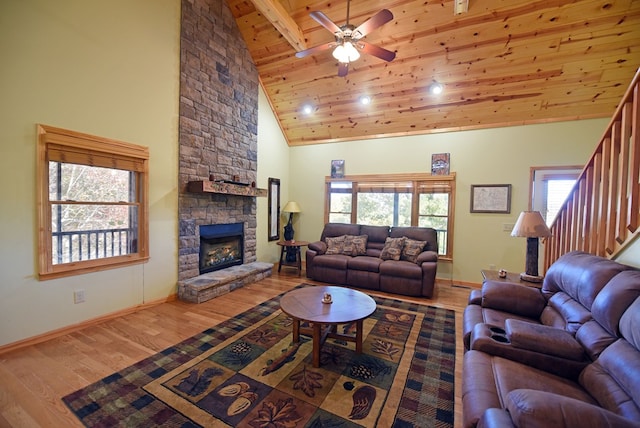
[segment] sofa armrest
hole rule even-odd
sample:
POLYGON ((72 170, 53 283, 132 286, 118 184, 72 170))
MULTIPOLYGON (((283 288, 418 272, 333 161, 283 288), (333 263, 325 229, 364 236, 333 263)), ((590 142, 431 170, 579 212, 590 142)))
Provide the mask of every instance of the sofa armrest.
MULTIPOLYGON (((520 363, 576 382, 580 374, 591 360, 586 359, 580 360, 573 360, 542 352, 538 349, 525 349, 514 346, 504 329, 484 323, 479 323, 474 326, 469 335, 468 340, 469 344, 467 348, 520 363)), ((476 305, 471 305, 466 308, 478 307, 476 305)), ((464 337, 466 347, 467 345, 467 338, 464 337)))
POLYGON ((478 422, 477 428, 508 428, 515 427, 509 414, 506 410, 495 408, 489 408, 483 413, 478 422))
POLYGON ((512 346, 519 348, 576 361, 583 361, 586 357, 583 349, 573 335, 565 330, 540 324, 535 324, 514 319, 506 319, 505 326, 506 335, 512 346))
POLYGON ((327 249, 327 246, 325 242, 321 241, 317 241, 308 244, 308 248, 316 252, 316 255, 321 255, 325 253, 327 249))
POLYGON ((437 262, 438 260, 438 256, 437 252, 433 251, 422 251, 418 256, 416 262, 419 266, 420 265, 425 262, 437 262))
POLYGON ((468 298, 468 305, 481 305, 482 301, 482 291, 479 289, 475 289, 470 292, 470 294, 468 298))
POLYGON ((596 405, 560 395, 547 392, 527 389, 517 389, 508 393, 506 401, 506 407, 515 426, 525 426, 529 428, 566 427, 606 427, 629 428, 638 426, 638 422, 627 419, 596 405))
POLYGON ((547 303, 539 288, 525 286, 520 284, 487 280, 482 287, 482 306, 529 318, 539 319, 540 316, 547 303))

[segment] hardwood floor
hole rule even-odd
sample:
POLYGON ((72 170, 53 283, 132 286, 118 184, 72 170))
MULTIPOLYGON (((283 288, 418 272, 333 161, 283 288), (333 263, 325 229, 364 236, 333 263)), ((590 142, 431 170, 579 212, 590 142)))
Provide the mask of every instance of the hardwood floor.
MULTIPOLYGON (((82 425, 61 401, 61 397, 139 361, 228 318, 238 314, 303 282, 314 283, 285 269, 282 273, 246 286, 225 295, 201 304, 194 304, 177 301, 166 303, 107 321, 34 345, 0 354, 0 427, 82 427, 82 425)), ((393 297, 456 310, 455 424, 456 428, 462 426, 461 403, 461 375, 463 348, 461 335, 462 327, 462 314, 469 292, 469 288, 438 284, 434 299, 405 298, 397 295, 393 297)), ((386 293, 370 293, 382 295, 386 293)))

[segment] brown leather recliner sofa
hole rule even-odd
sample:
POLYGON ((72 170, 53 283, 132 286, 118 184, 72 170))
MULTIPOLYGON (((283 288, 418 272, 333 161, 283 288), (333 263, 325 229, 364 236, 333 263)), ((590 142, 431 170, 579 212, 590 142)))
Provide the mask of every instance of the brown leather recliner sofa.
POLYGON ((583 252, 570 252, 559 258, 548 270, 541 289, 520 284, 486 280, 481 290, 473 290, 463 316, 463 331, 466 350, 463 363, 463 426, 468 427, 602 427, 640 427, 640 270, 583 252))
POLYGON ((306 252, 306 275, 313 280, 411 296, 432 297, 434 290, 438 258, 437 249, 437 233, 435 229, 420 227, 393 227, 338 223, 329 223, 325 225, 319 241, 310 243, 306 252), (419 246, 424 242, 424 248, 419 246))

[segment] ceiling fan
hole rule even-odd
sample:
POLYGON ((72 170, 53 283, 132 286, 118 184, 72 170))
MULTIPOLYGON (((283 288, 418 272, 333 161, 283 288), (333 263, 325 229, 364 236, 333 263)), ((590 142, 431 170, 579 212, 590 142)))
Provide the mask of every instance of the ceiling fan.
POLYGON ((339 62, 338 75, 342 77, 347 75, 349 63, 357 60, 360 56, 360 51, 374 56, 389 62, 393 60, 396 56, 395 52, 365 42, 361 39, 374 30, 393 19, 393 15, 388 9, 382 9, 358 27, 349 24, 350 0, 347 1, 347 13, 346 24, 340 27, 333 22, 324 13, 317 11, 310 12, 311 19, 312 18, 335 35, 335 41, 316 46, 296 53, 296 57, 302 58, 315 53, 334 48, 333 55, 339 62))

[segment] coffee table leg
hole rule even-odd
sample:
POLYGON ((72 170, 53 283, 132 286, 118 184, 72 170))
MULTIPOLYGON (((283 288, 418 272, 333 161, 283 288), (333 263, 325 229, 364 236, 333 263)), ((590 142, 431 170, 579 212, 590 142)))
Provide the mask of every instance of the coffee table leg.
POLYGON ((293 322, 293 335, 292 339, 293 343, 298 343, 300 340, 300 320, 294 319, 293 322))
POLYGON ((320 367, 320 359, 321 337, 321 323, 313 323, 312 328, 313 335, 312 336, 312 346, 313 367, 320 367))
POLYGON ((355 340, 356 346, 356 353, 360 354, 362 351, 363 328, 363 320, 358 320, 360 321, 356 321, 356 336, 355 340))

